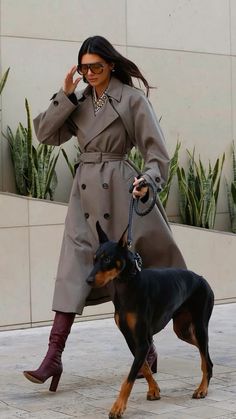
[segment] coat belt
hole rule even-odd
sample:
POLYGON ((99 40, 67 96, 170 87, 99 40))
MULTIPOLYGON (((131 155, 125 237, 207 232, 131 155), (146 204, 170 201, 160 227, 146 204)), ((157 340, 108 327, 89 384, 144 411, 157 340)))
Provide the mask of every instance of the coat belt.
POLYGON ((85 152, 81 153, 78 159, 78 163, 82 162, 83 163, 98 163, 112 161, 127 160, 127 154, 108 153, 96 152, 85 152))

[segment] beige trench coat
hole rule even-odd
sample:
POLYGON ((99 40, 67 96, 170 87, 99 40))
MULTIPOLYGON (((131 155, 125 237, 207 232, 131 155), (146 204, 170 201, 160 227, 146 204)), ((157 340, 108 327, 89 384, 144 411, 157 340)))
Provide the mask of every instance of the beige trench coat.
MULTIPOLYGON (((138 146, 145 159, 145 178, 159 187, 165 182, 168 174, 169 159, 161 129, 149 101, 140 90, 123 84, 112 76, 107 92, 108 100, 95 117, 90 86, 77 95, 78 103, 74 103, 60 90, 53 98, 48 110, 37 117, 33 122, 38 140, 44 144, 59 145, 69 140, 73 135, 77 136, 82 155, 73 183, 65 224, 65 228, 57 274, 53 303, 53 310, 65 312, 74 312, 81 314, 85 305, 96 304, 111 300, 112 286, 91 291, 85 280, 92 268, 94 253, 98 246, 98 240, 95 226, 97 219, 110 239, 118 240, 127 226, 130 197, 129 188, 137 172, 125 156, 134 145, 138 146)), ((149 214, 143 217, 134 216, 132 236, 134 249, 140 253, 144 267, 186 267, 183 258, 173 239, 165 214, 158 198, 157 204, 149 214)))

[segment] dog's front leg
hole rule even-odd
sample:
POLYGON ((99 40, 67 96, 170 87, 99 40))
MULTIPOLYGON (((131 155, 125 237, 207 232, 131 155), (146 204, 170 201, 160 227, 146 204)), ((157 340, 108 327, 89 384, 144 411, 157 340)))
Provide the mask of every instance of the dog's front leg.
POLYGON ((126 408, 128 398, 131 392, 134 382, 130 381, 128 381, 128 377, 123 383, 118 397, 114 404, 113 405, 110 411, 109 416, 110 419, 114 419, 121 418, 126 408))
POLYGON ((121 387, 119 395, 117 399, 113 405, 111 410, 109 414, 109 419, 114 419, 121 418, 126 408, 127 402, 137 375, 140 368, 145 360, 145 354, 143 358, 138 362, 136 358, 135 358, 128 377, 127 378, 123 383, 121 387))
POLYGON ((126 408, 127 402, 130 394, 137 375, 140 369, 145 362, 146 356, 148 352, 149 345, 145 343, 140 347, 134 351, 130 342, 128 338, 129 345, 133 353, 135 352, 135 357, 129 374, 127 378, 123 383, 118 397, 113 405, 111 410, 109 414, 109 419, 116 419, 121 417, 124 412, 126 408))

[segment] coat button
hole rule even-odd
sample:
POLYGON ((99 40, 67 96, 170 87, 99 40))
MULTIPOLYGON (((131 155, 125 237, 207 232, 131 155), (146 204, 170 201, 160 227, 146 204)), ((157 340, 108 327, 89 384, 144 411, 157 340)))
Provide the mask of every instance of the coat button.
POLYGON ((58 106, 59 102, 56 100, 53 101, 54 106, 58 106))
POLYGON ((81 185, 82 189, 86 189, 86 184, 83 184, 81 185))
POLYGON ((89 218, 89 214, 87 213, 84 214, 84 215, 87 220, 89 218))
POLYGON ((161 180, 161 178, 157 176, 155 179, 158 184, 161 180))
POLYGON ((102 186, 104 189, 108 189, 109 185, 107 183, 103 183, 102 186))
POLYGON ((105 219, 109 219, 110 218, 110 214, 109 213, 105 213, 104 216, 105 219))

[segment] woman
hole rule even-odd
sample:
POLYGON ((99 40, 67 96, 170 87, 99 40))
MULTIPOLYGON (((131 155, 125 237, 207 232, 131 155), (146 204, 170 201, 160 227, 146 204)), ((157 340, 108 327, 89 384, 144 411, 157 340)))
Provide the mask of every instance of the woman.
MULTIPOLYGON (((169 159, 166 149, 162 132, 152 108, 147 98, 141 90, 134 87, 132 78, 142 81, 148 93, 149 85, 135 64, 118 53, 106 39, 100 36, 94 36, 84 41, 79 52, 78 65, 71 68, 65 79, 63 87, 53 98, 48 110, 37 117, 34 122, 38 140, 44 144, 59 145, 69 140, 73 135, 77 136, 81 152, 72 188, 65 225, 65 229, 58 269, 53 302, 53 308, 55 315, 53 326, 50 334, 48 351, 41 365, 36 371, 24 371, 26 378, 37 383, 42 383, 52 376, 51 390, 55 392, 62 372, 61 355, 76 314, 82 314, 84 306, 106 302, 112 299, 112 289, 106 287, 91 291, 85 280, 90 272, 93 264, 93 255, 98 246, 98 240, 95 226, 97 219, 111 239, 118 240, 127 225, 130 196, 129 189, 133 183, 133 197, 144 197, 148 191, 147 187, 137 188, 143 178, 160 190, 167 178, 169 159), (145 170, 141 177, 137 179, 138 171, 127 158, 127 154, 134 145, 138 147, 145 160, 145 170), (74 93, 82 77, 89 86, 78 94, 74 93), (74 79, 76 71, 82 76, 74 79)), ((183 258, 173 239, 163 208, 157 197, 157 205, 149 214, 141 219, 135 215, 133 225, 133 243, 135 250, 139 252, 143 260, 144 267, 186 267, 183 258)), ((150 366, 155 372, 157 356, 153 344, 147 358, 150 366)))

